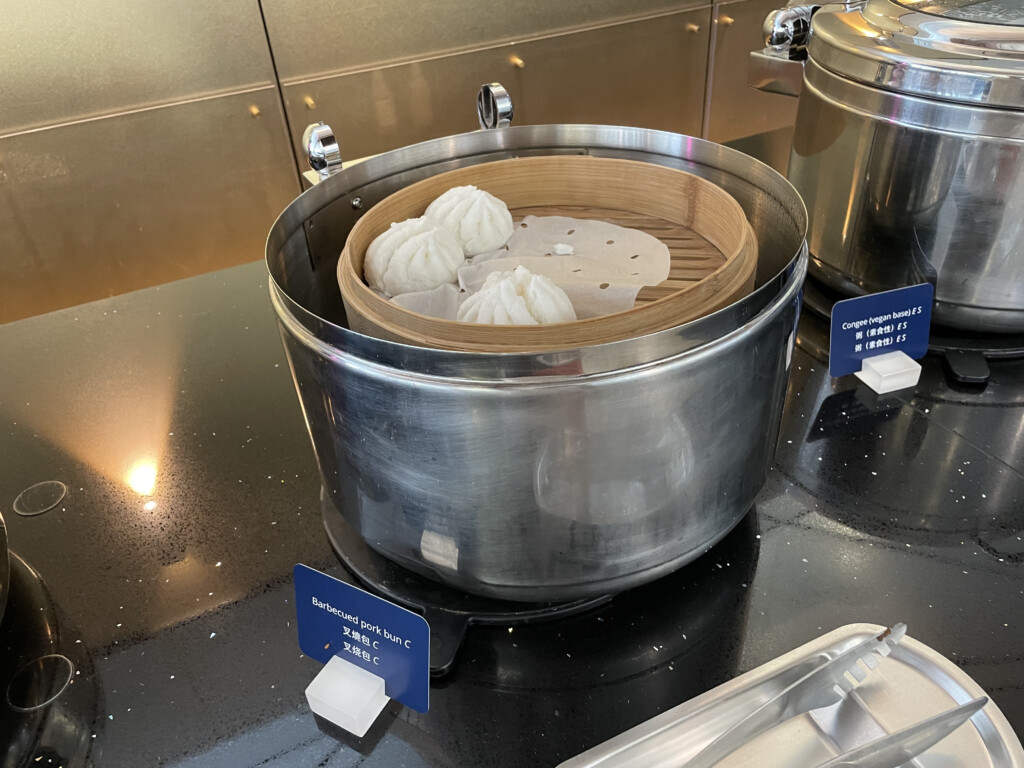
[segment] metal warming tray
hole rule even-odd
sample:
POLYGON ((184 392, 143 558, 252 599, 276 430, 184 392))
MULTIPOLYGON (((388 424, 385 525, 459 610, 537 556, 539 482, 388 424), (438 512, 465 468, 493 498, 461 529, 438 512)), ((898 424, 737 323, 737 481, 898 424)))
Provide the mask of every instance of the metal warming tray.
MULTIPOLYGON (((757 739, 749 742, 719 764, 720 768, 792 768, 817 765, 841 753, 985 694, 978 684, 963 671, 925 644, 906 637, 870 675, 838 704, 790 719, 757 739)), ((746 714, 783 689, 812 665, 842 652, 884 629, 872 624, 853 624, 837 629, 646 722, 562 764, 558 768, 683 768, 694 755, 746 714)), ((1024 765, 1024 749, 996 704, 991 700, 965 724, 907 765, 913 768, 951 768, 958 765, 973 768, 1019 768, 1024 765)))

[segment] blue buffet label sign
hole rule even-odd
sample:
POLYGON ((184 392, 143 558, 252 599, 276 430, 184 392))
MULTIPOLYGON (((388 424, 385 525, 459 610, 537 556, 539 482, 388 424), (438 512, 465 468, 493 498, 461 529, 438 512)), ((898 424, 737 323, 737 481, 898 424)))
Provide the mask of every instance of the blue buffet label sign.
POLYGON ((303 653, 325 664, 335 655, 384 679, 386 695, 421 713, 428 710, 429 688, 429 624, 419 615, 302 564, 297 564, 293 570, 295 590, 299 643, 303 653))
POLYGON ((840 301, 834 305, 831 317, 829 372, 831 377, 839 377, 861 370, 864 359, 899 350, 915 360, 927 354, 934 287, 930 283, 916 285, 840 301))

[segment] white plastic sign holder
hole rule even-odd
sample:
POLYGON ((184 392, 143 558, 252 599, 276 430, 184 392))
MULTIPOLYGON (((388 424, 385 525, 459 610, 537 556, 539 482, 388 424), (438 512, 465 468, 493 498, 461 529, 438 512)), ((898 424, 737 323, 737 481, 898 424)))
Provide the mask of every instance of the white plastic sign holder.
POLYGON ((913 387, 918 383, 922 366, 900 350, 879 355, 864 360, 860 371, 854 372, 856 376, 870 388, 878 394, 883 394, 913 387))
POLYGON ((333 656, 306 689, 305 694, 311 711, 358 737, 363 737, 390 700, 385 693, 385 680, 345 660, 338 656, 333 656))

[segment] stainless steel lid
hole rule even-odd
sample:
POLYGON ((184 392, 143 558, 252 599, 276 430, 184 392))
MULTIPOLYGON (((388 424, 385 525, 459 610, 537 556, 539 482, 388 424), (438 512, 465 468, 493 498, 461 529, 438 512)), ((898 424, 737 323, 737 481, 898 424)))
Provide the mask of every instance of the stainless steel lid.
POLYGON ((1015 109, 1024 108, 1024 0, 868 0, 858 9, 846 11, 843 5, 825 5, 814 15, 808 45, 808 56, 827 70, 863 83, 893 91, 948 101, 1015 109))

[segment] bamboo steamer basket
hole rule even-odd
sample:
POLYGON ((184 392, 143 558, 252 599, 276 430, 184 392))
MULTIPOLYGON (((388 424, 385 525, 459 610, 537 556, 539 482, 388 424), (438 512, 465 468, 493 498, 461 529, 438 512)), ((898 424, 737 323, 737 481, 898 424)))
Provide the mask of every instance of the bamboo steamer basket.
POLYGON ((399 190, 366 212, 352 229, 338 263, 338 280, 351 329, 360 333, 390 341, 433 348, 477 352, 538 352, 581 347, 633 338, 677 326, 723 308, 747 295, 753 287, 757 263, 757 241, 740 205, 720 187, 698 176, 663 166, 628 160, 575 155, 518 158, 474 165, 436 175, 399 190), (363 278, 363 260, 369 244, 395 222, 423 215, 427 205, 451 187, 473 184, 503 200, 516 220, 524 215, 561 215, 602 220, 640 229, 661 239, 670 248, 670 277, 660 285, 642 288, 633 309, 572 322, 541 325, 490 325, 456 322, 418 314, 393 303, 369 288, 363 278))

